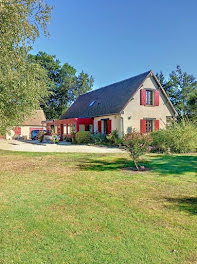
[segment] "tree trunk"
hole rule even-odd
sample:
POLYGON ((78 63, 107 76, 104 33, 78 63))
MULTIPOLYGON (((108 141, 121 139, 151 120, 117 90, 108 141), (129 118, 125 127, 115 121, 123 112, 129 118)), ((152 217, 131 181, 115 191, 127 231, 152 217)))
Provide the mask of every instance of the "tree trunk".
POLYGON ((134 159, 134 163, 137 170, 139 171, 139 168, 137 163, 134 159))

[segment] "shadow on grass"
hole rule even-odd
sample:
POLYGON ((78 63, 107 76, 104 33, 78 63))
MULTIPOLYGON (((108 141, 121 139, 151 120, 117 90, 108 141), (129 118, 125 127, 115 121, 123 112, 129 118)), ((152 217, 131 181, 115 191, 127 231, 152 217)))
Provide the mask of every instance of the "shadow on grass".
MULTIPOLYGON (((163 175, 172 174, 178 174, 178 175, 187 173, 188 172, 197 172, 197 156, 178 156, 180 155, 174 156, 156 155, 150 155, 151 159, 147 161, 141 161, 139 164, 149 168, 151 168, 156 172, 163 175)), ((95 158, 88 158, 82 161, 81 161, 79 165, 78 165, 81 170, 98 171, 118 170, 118 169, 130 167, 134 167, 134 163, 130 160, 125 158, 114 158, 109 161, 103 160, 105 159, 95 158)))
POLYGON ((117 158, 110 161, 108 161, 102 160, 98 158, 99 159, 89 159, 83 160, 83 162, 78 165, 81 170, 98 171, 115 170, 123 168, 130 167, 134 166, 134 163, 131 161, 127 159, 123 158, 117 158))
POLYGON ((177 208, 182 211, 186 211, 192 214, 197 215, 197 198, 195 197, 186 197, 182 198, 165 198, 167 201, 173 204, 173 208, 177 208))
POLYGON ((153 156, 154 158, 150 161, 147 163, 150 165, 148 166, 153 168, 153 170, 158 172, 161 174, 178 174, 178 175, 187 173, 188 172, 195 172, 197 177, 197 156, 176 155, 160 155, 158 156, 153 156))

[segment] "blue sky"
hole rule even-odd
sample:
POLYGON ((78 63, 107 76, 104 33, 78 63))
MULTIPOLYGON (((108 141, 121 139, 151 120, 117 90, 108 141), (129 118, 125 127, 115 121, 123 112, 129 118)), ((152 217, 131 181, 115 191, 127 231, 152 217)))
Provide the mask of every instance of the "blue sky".
POLYGON ((162 70, 166 75, 179 64, 184 70, 197 76, 197 0, 90 0, 46 0, 49 4, 54 5, 51 22, 48 28, 51 36, 47 38, 42 37, 35 42, 33 53, 36 53, 41 50, 56 56, 63 63, 68 62, 79 71, 83 70, 92 75, 95 79, 94 88, 98 88, 114 82, 122 80, 151 69, 155 72, 162 70))

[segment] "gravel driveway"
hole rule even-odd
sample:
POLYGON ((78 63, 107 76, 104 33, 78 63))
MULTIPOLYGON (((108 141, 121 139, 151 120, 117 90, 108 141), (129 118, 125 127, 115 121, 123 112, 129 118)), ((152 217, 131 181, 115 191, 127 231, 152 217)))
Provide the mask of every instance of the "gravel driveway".
POLYGON ((72 152, 93 153, 121 153, 124 151, 117 148, 103 147, 96 146, 78 145, 71 145, 70 143, 62 142, 58 143, 60 144, 40 143, 37 141, 30 141, 24 142, 16 140, 0 140, 0 149, 5 150, 15 151, 34 152, 72 152))

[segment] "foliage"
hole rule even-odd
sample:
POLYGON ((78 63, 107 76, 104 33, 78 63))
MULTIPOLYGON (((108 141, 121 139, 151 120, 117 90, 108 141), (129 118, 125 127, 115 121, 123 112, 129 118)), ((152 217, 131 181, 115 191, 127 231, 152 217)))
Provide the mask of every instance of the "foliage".
POLYGON ((30 62, 27 58, 27 56, 32 44, 39 35, 42 30, 46 33, 46 27, 50 17, 51 8, 41 0, 14 0, 10 1, 6 0, 2 0, 0 4, 0 29, 1 33, 0 38, 0 129, 1 133, 5 133, 6 129, 17 125, 22 122, 27 117, 31 115, 34 110, 39 109, 40 102, 47 94, 47 83, 48 79, 46 71, 38 64, 30 62))
POLYGON ((150 134, 142 134, 134 131, 134 132, 131 133, 126 135, 125 136, 123 141, 125 146, 126 146, 134 162, 136 169, 139 170, 139 168, 138 164, 140 156, 141 156, 148 151, 148 147, 149 147, 152 141, 150 134))
POLYGON ((56 136, 57 137, 55 133, 52 133, 51 139, 51 143, 55 144, 56 140, 56 136))
POLYGON ((39 131, 38 136, 38 140, 41 142, 43 142, 44 138, 44 131, 39 131))
POLYGON ((163 130, 156 131, 152 133, 153 143, 153 145, 152 143, 154 149, 159 150, 163 152, 167 152, 169 150, 174 153, 182 153, 193 152, 197 150, 197 125, 193 122, 189 120, 183 119, 179 122, 173 122, 167 129, 163 130))
POLYGON ((106 137, 110 144, 115 145, 121 144, 122 142, 121 138, 120 138, 117 130, 114 130, 107 136, 106 137))
POLYGON ((187 117, 191 119, 196 119, 197 117, 197 83, 196 78, 192 75, 182 71, 181 67, 178 65, 175 71, 172 71, 169 76, 169 80, 166 80, 163 73, 161 72, 156 74, 158 79, 169 97, 171 101, 175 107, 180 117, 187 117))
POLYGON ((93 142, 97 145, 99 145, 107 143, 107 140, 106 135, 105 135, 101 133, 94 133, 96 134, 92 135, 93 142))
POLYGON ((163 129, 159 130, 158 130, 151 133, 152 139, 153 137, 152 147, 151 151, 154 152, 168 152, 169 150, 168 143, 169 145, 168 135, 167 130, 163 129))
POLYGON ((87 144, 91 142, 91 133, 88 131, 80 131, 76 133, 76 140, 78 144, 87 144))
POLYGON ((54 55, 50 55, 44 52, 40 52, 36 55, 29 55, 29 59, 33 62, 38 63, 47 71, 49 79, 50 79, 49 86, 50 93, 48 97, 45 98, 45 104, 41 105, 46 115, 47 119, 58 119, 76 99, 80 95, 89 91, 92 89, 94 80, 92 76, 90 76, 86 73, 82 72, 77 75, 77 71, 74 67, 67 63, 62 66, 59 60, 54 55))
POLYGON ((59 142, 59 137, 53 130, 51 133, 52 137, 51 135, 51 143, 53 143, 54 144, 59 142))

